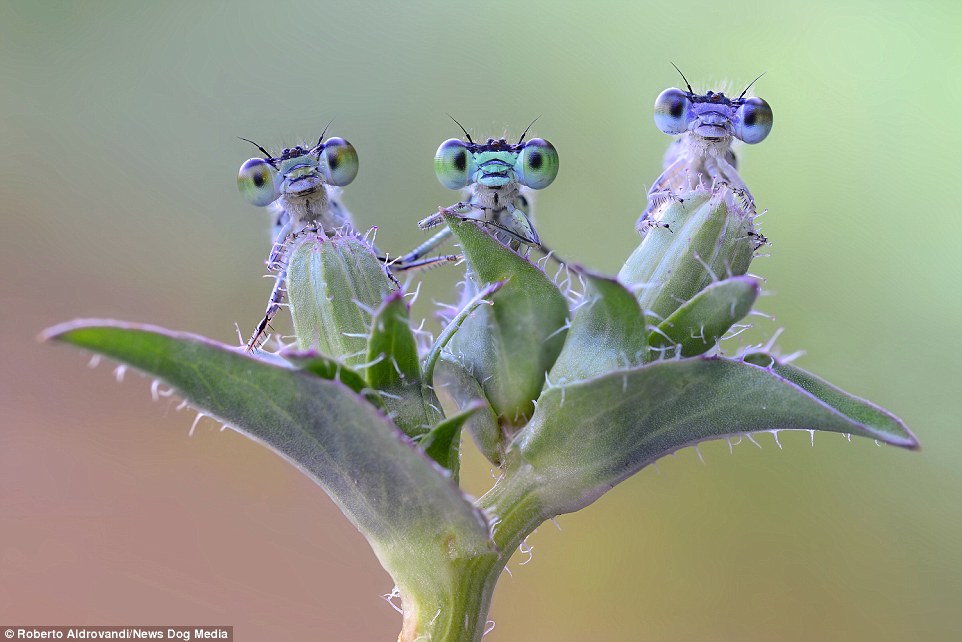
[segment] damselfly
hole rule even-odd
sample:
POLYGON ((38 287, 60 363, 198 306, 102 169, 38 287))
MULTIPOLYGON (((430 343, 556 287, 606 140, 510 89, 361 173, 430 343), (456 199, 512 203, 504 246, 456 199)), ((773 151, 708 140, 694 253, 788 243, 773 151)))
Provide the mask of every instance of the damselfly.
POLYGON ((669 147, 664 160, 665 169, 649 190, 647 207, 637 223, 638 230, 644 232, 650 224, 657 223, 656 208, 667 199, 676 198, 677 193, 687 188, 692 181, 704 180, 709 184, 725 184, 739 194, 749 209, 754 210, 754 200, 750 191, 738 173, 732 143, 736 139, 749 144, 756 144, 765 139, 772 129, 773 115, 770 106, 761 98, 745 96, 755 80, 736 98, 728 98, 722 93, 709 92, 697 95, 682 73, 688 91, 672 88, 663 91, 655 101, 654 118, 656 126, 665 133, 679 136, 669 147))
MULTIPOLYGON (((435 156, 435 171, 440 182, 448 189, 465 189, 465 200, 443 210, 456 213, 466 219, 478 221, 489 228, 497 239, 518 253, 532 247, 543 248, 530 216, 530 205, 523 188, 539 190, 551 184, 557 175, 560 161, 556 149, 546 140, 539 138, 524 141, 530 125, 514 145, 503 139, 489 139, 484 143, 476 143, 462 126, 466 141, 454 138, 447 140, 440 145, 435 156)), ((432 250, 450 236, 450 229, 444 228, 416 249, 401 257, 401 263, 405 264, 415 261, 432 250)), ((443 224, 443 215, 436 213, 418 222, 423 230, 443 224)))
MULTIPOLYGON (((248 352, 253 351, 260 343, 282 303, 287 276, 286 257, 293 243, 307 232, 317 232, 332 237, 339 234, 358 234, 351 216, 340 200, 340 189, 353 181, 358 172, 358 156, 354 147, 343 138, 334 137, 324 140, 323 132, 315 146, 309 148, 300 146, 285 148, 278 158, 253 141, 242 139, 253 144, 264 154, 264 158, 251 158, 241 166, 238 177, 238 186, 245 199, 255 206, 268 207, 273 219, 273 246, 267 261, 268 268, 277 275, 265 313, 247 344, 248 352)), ((369 243, 372 250, 385 265, 385 271, 398 288, 401 287, 391 272, 430 266, 460 260, 458 256, 448 255, 422 260, 405 261, 380 256, 373 244, 369 243)))
POLYGON ((285 260, 289 240, 302 231, 312 229, 330 236, 340 233, 357 233, 352 218, 339 199, 340 188, 352 182, 358 173, 358 156, 354 147, 344 139, 335 136, 325 141, 323 133, 314 147, 297 146, 285 149, 276 157, 255 142, 243 139, 253 144, 264 154, 264 158, 252 158, 243 163, 239 171, 238 186, 245 199, 256 206, 269 208, 273 222, 273 246, 267 261, 268 268, 276 274, 275 282, 264 317, 258 324, 247 345, 248 352, 257 347, 282 303, 287 274, 285 260))

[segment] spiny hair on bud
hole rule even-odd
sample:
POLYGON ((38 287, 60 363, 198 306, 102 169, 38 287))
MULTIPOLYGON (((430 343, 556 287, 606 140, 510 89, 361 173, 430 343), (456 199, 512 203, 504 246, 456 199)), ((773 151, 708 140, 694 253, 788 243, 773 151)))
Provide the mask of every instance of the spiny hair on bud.
POLYGON ((391 592, 381 596, 394 610, 403 615, 403 612, 401 604, 401 595, 398 587, 394 586, 391 592))
MULTIPOLYGON (((378 356, 366 362, 353 365, 354 370, 365 370, 383 361, 386 357, 385 353, 380 353, 378 356)), ((368 351, 363 350, 352 354, 345 355, 344 360, 366 355, 368 351)))
POLYGON ((633 355, 629 355, 627 352, 621 351, 618 356, 622 369, 630 369, 644 365, 647 355, 647 349, 636 351, 633 355))
POLYGON ((409 306, 415 304, 420 294, 421 288, 423 282, 418 280, 415 290, 412 292, 407 291, 406 287, 404 291, 403 297, 410 297, 408 304, 409 306))
POLYGON ((547 341, 559 334, 571 328, 571 322, 570 318, 566 318, 564 324, 548 335, 542 341, 547 341))
POLYGON ((700 449, 698 444, 697 443, 692 446, 700 461, 704 466, 706 463, 703 455, 700 449))
POLYGON ((726 341, 733 338, 738 336, 747 330, 754 326, 751 324, 739 324, 737 323, 732 325, 726 333, 718 340, 721 342, 726 341))
POLYGON ((197 412, 194 420, 189 430, 188 434, 191 438, 194 435, 196 428, 201 420, 208 415, 202 412, 197 412))
POLYGON ((533 558, 533 554, 532 552, 534 547, 528 544, 526 536, 520 543, 518 547, 519 552, 523 555, 527 556, 525 560, 518 563, 518 565, 521 566, 527 565, 533 558))
POLYGON ((162 382, 158 379, 153 379, 150 389, 152 398, 155 401, 159 401, 161 397, 169 397, 175 393, 174 388, 167 388, 161 389, 162 382))

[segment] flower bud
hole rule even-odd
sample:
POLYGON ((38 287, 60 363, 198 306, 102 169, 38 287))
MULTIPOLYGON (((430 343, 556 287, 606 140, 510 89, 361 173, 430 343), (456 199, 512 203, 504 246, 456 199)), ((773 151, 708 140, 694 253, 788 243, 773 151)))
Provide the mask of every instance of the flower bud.
POLYGON ((347 365, 355 365, 366 362, 373 312, 380 308, 385 298, 394 288, 391 281, 370 245, 354 235, 339 235, 329 237, 322 233, 311 233, 296 241, 290 252, 287 267, 287 291, 298 348, 302 350, 316 350, 347 365))
POLYGON ((712 282, 746 273, 759 243, 763 238, 756 232, 753 222, 756 213, 745 208, 735 192, 723 186, 710 189, 699 187, 679 194, 679 198, 672 198, 653 211, 642 241, 619 272, 618 279, 635 294, 650 323, 658 324, 712 282))
MULTIPOLYGON (((446 220, 459 242, 470 265, 467 287, 476 293, 486 285, 504 282, 490 298, 491 305, 480 305, 467 316, 447 346, 459 366, 476 380, 502 427, 501 436, 524 424, 534 411, 534 402, 544 386, 545 376, 558 356, 564 342, 568 308, 566 297, 539 267, 515 253, 473 222, 446 215, 446 220)), ((475 391, 465 390, 462 397, 467 398, 475 391)))

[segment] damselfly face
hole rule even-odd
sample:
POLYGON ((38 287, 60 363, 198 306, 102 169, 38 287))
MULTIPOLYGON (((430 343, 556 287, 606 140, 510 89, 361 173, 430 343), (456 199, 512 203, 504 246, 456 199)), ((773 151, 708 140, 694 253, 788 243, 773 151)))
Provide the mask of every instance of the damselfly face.
POLYGON ((476 184, 491 189, 504 188, 514 183, 538 190, 545 188, 553 182, 558 173, 559 161, 556 149, 546 140, 537 138, 511 145, 504 139, 490 139, 484 144, 451 138, 440 145, 435 157, 435 171, 440 182, 450 189, 460 189, 476 184))
POLYGON ((333 137, 309 149, 300 146, 284 149, 279 157, 273 157, 265 150, 259 146, 266 158, 251 158, 241 166, 238 177, 238 187, 246 200, 256 206, 266 206, 282 197, 295 201, 305 199, 329 186, 344 186, 353 181, 358 171, 358 156, 353 146, 342 138, 333 137))
POLYGON ((773 115, 770 107, 762 98, 750 97, 727 98, 724 94, 710 91, 703 95, 675 88, 671 88, 662 92, 655 101, 654 120, 657 127, 663 132, 674 135, 687 133, 709 141, 724 141, 733 137, 750 144, 760 143, 772 129, 773 115))

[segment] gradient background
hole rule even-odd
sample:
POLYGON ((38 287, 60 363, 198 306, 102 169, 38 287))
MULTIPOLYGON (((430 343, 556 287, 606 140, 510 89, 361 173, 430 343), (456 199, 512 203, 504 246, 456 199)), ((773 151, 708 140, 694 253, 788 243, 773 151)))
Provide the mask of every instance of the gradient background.
MULTIPOLYGON (((743 175, 761 205, 773 256, 754 263, 772 293, 760 305, 778 321, 757 318, 759 338, 783 326, 782 348, 808 350, 800 365, 901 415, 920 438, 924 449, 917 454, 833 435, 782 434, 782 451, 767 434, 730 452, 724 442, 703 445, 704 465, 690 448, 644 471, 587 509, 538 530, 531 564, 514 559, 495 596, 493 640, 950 640, 962 637, 962 429, 960 181, 962 10, 957 2, 659 3, 657 10, 630 3, 304 3, 61 3, 0 1, 0 193, 3 322, 0 454, 0 624, 233 624, 239 640, 394 640, 401 618, 378 597, 392 586, 361 538, 316 487, 270 452, 206 419, 188 439, 193 413, 174 412, 175 400, 151 401, 147 381, 132 373, 118 386, 106 364, 91 370, 80 353, 35 342, 41 328, 73 317, 94 316, 149 322, 234 342, 236 321, 246 335, 261 315, 271 284, 260 278, 268 246, 266 215, 240 201, 235 169, 255 151, 239 135, 273 149, 316 138, 325 124, 357 146, 362 170, 344 198, 361 226, 379 225, 378 244, 397 253, 424 238, 413 222, 456 198, 435 181, 431 160, 438 143, 459 133, 445 114, 452 113, 477 136, 517 135, 539 114, 533 133, 551 139, 561 154, 561 175, 538 201, 538 230, 547 244, 595 269, 614 273, 639 240, 632 229, 668 141, 652 124, 651 105, 662 88, 679 84, 671 60, 703 91, 722 78, 739 88, 765 70, 756 91, 773 105, 776 126, 768 140, 741 153, 743 175)), ((427 274, 424 301, 447 298, 454 270, 427 274)), ((492 483, 486 466, 470 455, 468 487, 478 494, 492 483)))

